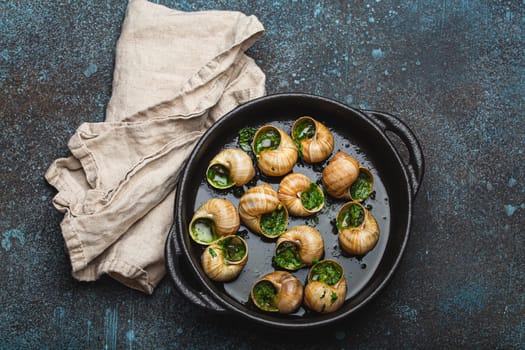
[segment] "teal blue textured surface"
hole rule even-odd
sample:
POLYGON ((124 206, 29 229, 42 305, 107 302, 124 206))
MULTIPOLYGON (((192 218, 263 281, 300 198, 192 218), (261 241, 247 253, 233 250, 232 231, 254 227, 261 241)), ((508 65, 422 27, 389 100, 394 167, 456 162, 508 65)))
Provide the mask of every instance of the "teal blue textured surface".
POLYGON ((42 177, 52 160, 67 155, 67 140, 83 121, 102 121, 110 95, 115 48, 126 6, 125 1, 78 1, 0 0, 0 268, 0 349, 289 349, 293 344, 304 349, 392 349, 467 348, 525 349, 525 41, 525 1, 454 0, 252 1, 160 1, 167 6, 188 11, 208 9, 238 10, 259 17, 267 32, 249 51, 267 75, 267 93, 295 91, 323 95, 358 108, 384 110, 399 116, 419 136, 426 158, 426 175, 415 202, 412 232, 404 257, 391 283, 381 295, 352 318, 315 333, 281 336, 236 319, 214 316, 185 301, 166 278, 152 296, 145 296, 106 278, 93 283, 79 283, 70 276, 70 264, 60 232, 61 215, 50 204, 54 191, 42 177))

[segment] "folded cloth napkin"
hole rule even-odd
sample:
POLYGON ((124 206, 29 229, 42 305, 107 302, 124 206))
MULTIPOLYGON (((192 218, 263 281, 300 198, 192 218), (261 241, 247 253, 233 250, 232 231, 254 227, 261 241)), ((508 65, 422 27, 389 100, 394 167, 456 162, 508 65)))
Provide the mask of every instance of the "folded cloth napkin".
POLYGON ((71 262, 73 276, 80 281, 92 281, 105 273, 129 287, 151 294, 165 274, 164 246, 173 218, 174 193, 178 175, 186 158, 199 138, 216 120, 239 104, 265 94, 265 76, 253 60, 243 53, 262 35, 263 27, 256 17, 229 11, 182 12, 142 0, 129 0, 120 38, 117 43, 112 96, 107 108, 105 123, 82 123, 68 143, 72 156, 55 160, 45 175, 48 182, 59 191, 52 201, 58 210, 65 213, 61 228, 71 262))

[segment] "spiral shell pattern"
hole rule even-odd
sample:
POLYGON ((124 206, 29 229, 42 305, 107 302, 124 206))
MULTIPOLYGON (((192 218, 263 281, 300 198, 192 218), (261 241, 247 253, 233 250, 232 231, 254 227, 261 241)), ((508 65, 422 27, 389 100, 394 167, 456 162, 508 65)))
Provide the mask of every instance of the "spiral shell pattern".
POLYGON ((360 165, 358 177, 354 183, 350 187, 349 191, 350 195, 350 199, 355 201, 362 202, 369 197, 373 190, 374 182, 374 178, 372 174, 368 168, 361 166, 360 165), (364 191, 359 191, 354 192, 353 189, 355 185, 359 182, 361 176, 367 179, 368 185, 364 191))
MULTIPOLYGON (((324 205, 324 194, 323 197, 323 203, 318 207, 310 209, 305 208, 302 201, 301 194, 309 188, 313 182, 305 175, 300 173, 291 173, 284 177, 279 184, 278 195, 280 200, 291 215, 300 216, 308 216, 320 211, 324 205)), ((322 190, 314 183, 318 188, 322 195, 322 190)))
POLYGON ((296 163, 298 158, 298 151, 296 146, 291 137, 282 130, 281 129, 271 125, 266 125, 259 129, 254 136, 252 146, 257 158, 257 165, 263 173, 269 176, 282 176, 290 172, 296 163), (280 136, 280 143, 276 149, 265 149, 258 153, 255 150, 255 143, 261 133, 265 132, 268 130, 273 130, 278 132, 280 136))
MULTIPOLYGON (((341 278, 336 283, 332 285, 319 281, 313 281, 311 278, 312 267, 309 274, 307 283, 304 290, 304 301, 306 306, 310 309, 319 313, 330 313, 335 311, 343 305, 345 300, 347 289, 346 279, 343 271, 341 278)), ((338 263, 332 260, 324 260, 319 263, 324 263, 329 262, 337 265, 341 267, 338 263)))
POLYGON ((311 117, 305 116, 296 120, 292 128, 292 135, 294 135, 295 128, 302 122, 309 120, 315 125, 315 132, 313 137, 301 140, 295 142, 299 143, 302 157, 302 159, 308 163, 314 163, 321 162, 327 159, 334 149, 334 139, 332 133, 325 125, 311 117))
POLYGON ((328 194, 336 198, 352 199, 349 190, 350 186, 355 182, 359 174, 359 164, 357 160, 344 152, 340 151, 335 154, 335 155, 322 172, 322 183, 328 194))
MULTIPOLYGON (((260 224, 261 217, 265 214, 271 213, 281 208, 282 204, 279 200, 277 192, 268 184, 261 184, 263 185, 256 186, 249 189, 241 196, 239 203, 239 216, 245 226, 246 226, 255 232, 270 238, 274 238, 274 237, 266 235, 263 231, 260 224)), ((286 214, 286 227, 288 220, 288 214, 285 208, 286 214)))
POLYGON ((311 266, 314 261, 321 259, 324 253, 324 243, 321 234, 316 228, 306 225, 299 225, 292 228, 279 237, 276 243, 276 251, 279 246, 285 242, 290 242, 294 244, 298 247, 298 254, 301 261, 305 266, 311 266))
POLYGON ((255 283, 250 294, 252 300, 256 306, 263 310, 285 314, 291 313, 297 310, 302 303, 304 294, 302 284, 295 276, 288 272, 282 271, 274 271, 264 276, 255 283), (276 308, 269 309, 259 304, 254 294, 255 285, 262 281, 269 281, 274 287, 276 291, 274 302, 274 307, 276 308))
POLYGON ((200 244, 209 244, 221 237, 235 234, 238 230, 240 226, 240 218, 236 208, 232 203, 227 200, 218 198, 212 198, 203 203, 194 214, 190 223, 189 228, 190 235, 194 241, 200 244), (209 240, 204 240, 195 233, 194 224, 200 219, 212 221, 213 227, 213 233, 217 236, 209 240))
MULTIPOLYGON (((230 149, 226 149, 218 153, 209 163, 208 170, 215 165, 221 165, 229 171, 229 177, 232 183, 230 186, 223 186, 218 188, 225 188, 233 186, 242 186, 248 183, 255 176, 255 171, 252 160, 248 154, 239 148, 234 148, 230 149)), ((209 179, 208 180, 212 186, 217 187, 209 179)))
POLYGON ((228 236, 220 239, 214 243, 206 247, 201 256, 201 262, 203 269, 207 276, 214 281, 223 282, 231 281, 239 275, 246 264, 248 259, 248 245, 241 237, 235 236, 228 236), (228 260, 225 253, 222 243, 225 239, 231 239, 238 240, 238 244, 243 244, 245 248, 245 254, 240 260, 236 261, 228 260))
POLYGON ((376 220, 370 212, 360 204, 354 201, 353 202, 349 202, 344 205, 340 212, 346 207, 350 205, 357 205, 361 207, 364 213, 364 218, 362 223, 356 227, 352 227, 338 228, 339 234, 338 238, 341 248, 349 254, 360 256, 365 254, 374 248, 379 239, 380 233, 379 227, 376 220))

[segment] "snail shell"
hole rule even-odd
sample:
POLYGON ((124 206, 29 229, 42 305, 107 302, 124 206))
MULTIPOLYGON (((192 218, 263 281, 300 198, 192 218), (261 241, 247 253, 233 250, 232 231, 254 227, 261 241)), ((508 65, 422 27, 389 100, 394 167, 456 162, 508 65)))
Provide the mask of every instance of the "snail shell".
POLYGON ((359 164, 357 160, 346 153, 341 151, 336 153, 334 157, 322 171, 322 183, 328 194, 336 198, 341 198, 350 199, 350 194, 349 190, 351 185, 355 182, 359 174, 359 164))
POLYGON ((380 233, 377 222, 371 213, 359 203, 355 201, 351 201, 344 204, 337 216, 336 222, 339 234, 338 238, 341 248, 348 253, 354 255, 363 255, 365 254, 374 248, 378 241, 380 233), (359 217, 359 221, 352 223, 348 218, 347 213, 351 210, 355 210, 359 217))
POLYGON ((230 281, 238 276, 247 262, 248 258, 248 246, 245 240, 239 236, 231 235, 229 236, 223 237, 212 244, 206 247, 201 256, 201 262, 203 269, 207 276, 214 281, 225 282, 230 281))
POLYGON ((264 276, 256 282, 251 290, 250 296, 255 305, 263 311, 276 312, 284 314, 288 314, 297 310, 301 304, 303 299, 303 287, 300 281, 295 276, 288 272, 282 271, 274 271, 264 276), (264 285, 268 288, 273 290, 274 296, 269 295, 263 300, 257 297, 259 294, 256 289, 264 285))
POLYGON ((257 158, 257 165, 262 172, 269 176, 283 176, 292 170, 298 159, 298 150, 291 137, 279 128, 271 125, 265 125, 257 130, 254 136, 252 144, 252 148, 257 158), (275 137, 271 142, 269 138, 262 137, 268 133, 272 133, 275 137))
POLYGON ((330 313, 335 311, 343 305, 346 296, 347 286, 343 269, 341 265, 332 260, 324 260, 312 266, 308 275, 308 281, 304 291, 304 301, 307 307, 319 313, 330 313), (330 281, 330 283, 320 280, 316 277, 315 270, 323 266, 331 265, 331 267, 340 271, 340 278, 335 281, 330 281))
POLYGON ((239 216, 243 223, 249 228, 255 232, 269 238, 274 238, 285 232, 288 221, 288 213, 286 209, 279 200, 277 192, 268 184, 264 184, 248 189, 241 197, 239 203, 239 216), (267 214, 271 214, 274 213, 280 213, 285 217, 279 230, 275 227, 271 227, 269 228, 262 222, 267 214), (278 231, 269 231, 269 229, 274 229, 278 231))
POLYGON ((324 253, 324 243, 320 232, 316 229, 307 225, 299 225, 292 228, 279 237, 276 243, 274 262, 280 267, 289 270, 296 270, 304 266, 308 266, 312 265, 314 261, 321 259, 324 253), (287 247, 294 247, 296 258, 292 259, 298 263, 280 264, 276 258, 281 250, 282 248, 287 249, 287 247))
POLYGON ((292 128, 292 135, 294 140, 298 146, 301 158, 308 163, 316 163, 326 160, 332 152, 334 148, 334 139, 332 134, 326 126, 320 122, 308 116, 303 116, 296 120, 292 128))
POLYGON ((231 149, 226 149, 218 153, 210 162, 206 172, 207 181, 212 186, 219 189, 224 189, 234 186, 242 186, 248 183, 255 175, 255 170, 250 156, 242 150, 238 148, 233 148, 231 149), (215 177, 218 181, 213 181, 215 177))
POLYGON ((287 209, 291 215, 302 216, 308 216, 320 211, 324 205, 324 195, 322 190, 316 183, 311 181, 306 175, 299 173, 291 173, 284 177, 279 184, 278 195, 280 200, 287 209), (305 207, 305 204, 309 202, 308 198, 312 196, 313 191, 317 194, 319 199, 321 202, 317 206, 311 207, 305 207))
POLYGON ((189 226, 189 232, 192 239, 197 243, 207 245, 212 243, 221 237, 231 235, 236 233, 240 226, 240 219, 236 208, 232 203, 224 199, 214 198, 208 200, 200 206, 194 214, 189 226))

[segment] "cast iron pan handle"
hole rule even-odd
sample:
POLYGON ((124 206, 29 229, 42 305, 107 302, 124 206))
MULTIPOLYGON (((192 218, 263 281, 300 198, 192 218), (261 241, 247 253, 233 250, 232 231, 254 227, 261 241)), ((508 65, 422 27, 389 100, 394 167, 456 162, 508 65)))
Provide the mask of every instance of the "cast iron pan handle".
POLYGON ((178 237, 175 231, 175 224, 173 224, 167 239, 166 250, 166 257, 168 270, 174 282, 176 289, 190 301, 199 306, 214 312, 226 312, 226 310, 210 297, 202 292, 195 289, 187 279, 186 281, 182 271, 185 261, 178 237))
POLYGON ((390 114, 382 112, 366 110, 365 113, 384 131, 389 131, 395 133, 403 142, 407 148, 409 156, 408 164, 405 164, 409 174, 412 191, 414 198, 417 193, 421 184, 424 172, 424 160, 421 147, 416 137, 406 124, 396 117, 390 114))

